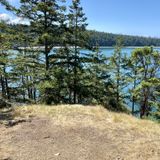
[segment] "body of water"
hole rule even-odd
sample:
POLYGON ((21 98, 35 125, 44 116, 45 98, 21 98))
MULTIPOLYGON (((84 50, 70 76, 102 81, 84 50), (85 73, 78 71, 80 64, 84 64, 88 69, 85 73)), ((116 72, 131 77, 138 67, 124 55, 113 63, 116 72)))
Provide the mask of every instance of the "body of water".
MULTIPOLYGON (((101 53, 102 53, 108 57, 112 55, 114 52, 114 47, 100 47, 100 49, 101 53)), ((122 53, 131 54, 132 51, 137 48, 143 48, 141 47, 126 47, 122 48, 122 53)), ((160 51, 160 47, 154 47, 154 50, 156 50, 160 51)))

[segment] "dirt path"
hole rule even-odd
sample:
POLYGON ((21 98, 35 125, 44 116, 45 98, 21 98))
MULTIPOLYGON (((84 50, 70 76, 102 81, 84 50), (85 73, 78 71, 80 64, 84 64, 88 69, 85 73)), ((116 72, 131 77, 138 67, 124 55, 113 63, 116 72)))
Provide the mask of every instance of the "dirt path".
POLYGON ((0 160, 160 160, 160 137, 155 135, 153 137, 142 134, 131 130, 127 130, 120 126, 115 124, 115 126, 110 124, 111 123, 106 124, 106 128, 102 130, 96 127, 89 125, 84 125, 80 123, 76 125, 72 126, 67 126, 61 125, 56 123, 54 119, 43 117, 34 117, 31 122, 21 123, 13 127, 7 128, 3 125, 0 125, 0 160))

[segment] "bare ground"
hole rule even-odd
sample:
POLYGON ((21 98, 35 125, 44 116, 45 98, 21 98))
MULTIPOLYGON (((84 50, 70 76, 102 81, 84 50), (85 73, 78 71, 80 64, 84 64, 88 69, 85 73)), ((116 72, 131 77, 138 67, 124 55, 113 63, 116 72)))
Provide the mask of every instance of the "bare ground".
MULTIPOLYGON (((78 113, 70 111, 65 114, 59 112, 53 116, 49 116, 48 114, 35 114, 35 112, 33 116, 30 110, 31 115, 29 116, 31 121, 23 122, 11 127, 7 127, 3 124, 0 124, 0 160, 160 160, 160 134, 157 126, 157 131, 151 130, 142 130, 130 124, 131 122, 124 123, 120 118, 113 118, 113 113, 108 113, 107 112, 108 116, 102 118, 103 113, 98 113, 94 111, 88 111, 84 113, 80 112, 78 113), (88 114, 91 112, 93 114, 88 114)), ((151 122, 142 123, 142 128, 146 125, 151 122)), ((140 120, 134 119, 135 123, 141 123, 140 120)), ((7 115, 7 120, 10 119, 8 113, 7 115)), ((158 124, 151 123, 151 125, 156 125, 158 124)))

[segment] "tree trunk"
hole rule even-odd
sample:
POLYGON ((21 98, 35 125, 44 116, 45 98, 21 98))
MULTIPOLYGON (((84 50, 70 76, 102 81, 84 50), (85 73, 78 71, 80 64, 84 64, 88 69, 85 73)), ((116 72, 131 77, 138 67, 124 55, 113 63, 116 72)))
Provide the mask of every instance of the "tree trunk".
POLYGON ((26 102, 25 89, 24 87, 25 83, 24 76, 22 74, 21 81, 22 79, 23 89, 23 102, 25 103, 26 102))
POLYGON ((1 74, 1 81, 0 79, 1 83, 2 93, 2 97, 5 98, 6 98, 5 83, 4 78, 1 74))
POLYGON ((8 80, 9 79, 5 78, 5 83, 7 96, 7 99, 10 100, 10 94, 8 84, 8 80))
POLYGON ((135 109, 135 97, 133 95, 132 100, 132 115, 134 115, 135 109))
POLYGON ((36 88, 34 86, 33 97, 36 104, 36 88))
POLYGON ((141 106, 140 114, 140 118, 142 118, 147 115, 148 105, 148 98, 147 94, 149 93, 145 93, 148 91, 144 91, 144 99, 141 106))
POLYGON ((77 34, 78 30, 77 32, 78 24, 78 19, 77 14, 78 10, 76 10, 75 25, 75 55, 74 70, 74 99, 73 97, 74 101, 74 104, 78 103, 77 102, 77 54, 78 50, 77 46, 77 42, 78 34, 77 36, 78 32, 77 34))

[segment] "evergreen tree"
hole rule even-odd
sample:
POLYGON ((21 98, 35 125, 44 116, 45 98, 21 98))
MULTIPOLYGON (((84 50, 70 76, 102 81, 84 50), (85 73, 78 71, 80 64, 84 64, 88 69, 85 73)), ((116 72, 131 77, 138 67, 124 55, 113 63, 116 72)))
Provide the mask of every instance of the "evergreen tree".
POLYGON ((130 57, 126 57, 125 61, 125 65, 126 79, 126 83, 128 83, 128 88, 129 88, 128 90, 130 94, 128 97, 129 97, 129 101, 133 102, 132 103, 132 107, 131 105, 132 111, 132 115, 136 114, 135 113, 136 98, 133 93, 133 92, 137 86, 138 84, 137 66, 138 61, 137 63, 136 59, 133 58, 133 56, 128 56, 130 57))
POLYGON ((1 87, 2 97, 5 98, 10 99, 9 85, 8 83, 9 79, 9 75, 8 71, 10 66, 10 55, 9 51, 11 48, 12 41, 14 36, 13 36, 10 28, 8 27, 6 22, 1 21, 0 24, 0 79, 1 87))
POLYGON ((73 63, 73 72, 74 76, 73 81, 73 101, 74 103, 78 103, 78 97, 80 86, 80 81, 79 81, 81 73, 80 72, 82 71, 80 57, 80 48, 83 49, 88 47, 87 44, 87 38, 85 33, 87 24, 86 22, 87 18, 86 19, 84 12, 83 14, 83 9, 80 5, 80 0, 72 0, 72 4, 70 7, 68 17, 69 24, 70 38, 68 43, 72 46, 74 47, 73 51, 73 58, 74 56, 73 63))
MULTIPOLYGON (((59 5, 60 3, 55 0, 21 0, 20 3, 21 4, 20 8, 17 13, 18 15, 28 19, 30 23, 31 31, 35 36, 35 41, 34 45, 40 46, 44 46, 44 48, 40 51, 43 52, 43 53, 45 61, 44 80, 44 85, 51 82, 51 76, 50 71, 51 67, 50 60, 51 62, 50 55, 53 48, 53 47, 58 46, 60 43, 61 28, 61 24, 62 24, 64 19, 63 12, 65 11, 65 7, 59 5)), ((52 103, 49 97, 49 93, 52 88, 48 88, 48 85, 45 86, 47 87, 43 86, 45 94, 44 93, 45 97, 44 98, 47 104, 48 104, 52 103)))
MULTIPOLYGON (((102 104, 107 107, 109 108, 109 102, 112 97, 113 94, 111 90, 110 91, 111 82, 109 74, 108 64, 108 59, 100 52, 98 48, 96 48, 96 50, 88 55, 86 60, 88 60, 88 63, 86 63, 85 71, 83 81, 82 81, 85 85, 86 90, 87 92, 83 98, 84 99, 88 97, 88 104, 102 104)), ((84 93, 83 94, 84 96, 84 93)))
POLYGON ((125 89, 127 85, 125 79, 124 65, 125 65, 124 61, 125 57, 122 52, 121 50, 123 45, 122 46, 122 41, 123 41, 121 37, 120 36, 117 40, 117 44, 116 44, 113 56, 110 57, 110 66, 112 73, 111 71, 111 76, 113 80, 113 87, 115 94, 116 99, 115 100, 115 106, 116 110, 124 110, 125 99, 126 97, 124 90, 125 89))
POLYGON ((140 110, 140 117, 142 118, 145 116, 149 116, 149 115, 153 110, 154 107, 159 107, 159 92, 160 94, 159 88, 158 90, 160 83, 159 78, 159 74, 160 66, 159 68, 160 60, 159 52, 155 51, 154 51, 152 47, 146 47, 144 48, 136 49, 132 54, 132 63, 133 61, 136 65, 137 80, 138 84, 133 91, 133 95, 138 102, 139 102, 140 110))

